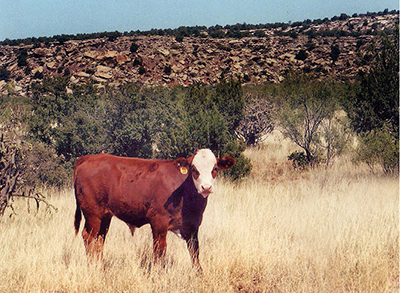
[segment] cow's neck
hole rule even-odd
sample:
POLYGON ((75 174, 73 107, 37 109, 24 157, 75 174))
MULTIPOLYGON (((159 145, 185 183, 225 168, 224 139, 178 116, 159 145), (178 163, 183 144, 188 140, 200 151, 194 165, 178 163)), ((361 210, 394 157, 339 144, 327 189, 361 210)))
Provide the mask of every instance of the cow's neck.
POLYGON ((200 194, 197 191, 195 187, 191 176, 189 175, 182 186, 183 187, 182 192, 183 199, 182 208, 182 215, 183 221, 191 224, 198 227, 201 223, 202 219, 202 216, 207 204, 207 198, 205 198, 200 194))
POLYGON ((170 209, 176 210, 176 209, 180 210, 182 208, 195 214, 203 212, 206 206, 207 202, 207 198, 205 198, 200 194, 197 191, 192 180, 192 177, 189 173, 189 175, 177 190, 174 191, 165 204, 164 207, 170 209))
POLYGON ((203 212, 205 207, 207 203, 207 198, 205 198, 200 194, 198 192, 193 183, 191 176, 190 177, 189 175, 184 184, 183 197, 183 205, 193 205, 195 206, 191 208, 197 207, 195 208, 201 208, 201 212, 203 212))

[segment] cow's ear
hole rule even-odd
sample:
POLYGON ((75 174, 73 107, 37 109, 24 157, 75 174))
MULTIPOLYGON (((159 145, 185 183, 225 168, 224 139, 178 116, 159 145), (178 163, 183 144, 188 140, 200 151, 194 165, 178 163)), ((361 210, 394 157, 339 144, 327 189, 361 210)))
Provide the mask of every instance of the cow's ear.
POLYGON ((181 167, 187 167, 187 169, 190 165, 188 158, 186 158, 180 157, 182 158, 177 158, 174 163, 177 168, 179 169, 181 167))
POLYGON ((232 167, 235 163, 235 161, 232 157, 228 156, 218 159, 217 166, 222 170, 228 169, 232 167))
POLYGON ((179 158, 175 160, 174 164, 177 169, 184 175, 188 173, 190 166, 190 164, 187 158, 179 158))

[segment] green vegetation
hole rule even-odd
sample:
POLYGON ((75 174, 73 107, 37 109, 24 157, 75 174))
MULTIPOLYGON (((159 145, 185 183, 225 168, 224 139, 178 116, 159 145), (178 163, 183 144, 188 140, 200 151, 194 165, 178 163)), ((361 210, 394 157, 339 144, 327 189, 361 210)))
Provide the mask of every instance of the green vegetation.
MULTIPOLYGON (((300 165, 304 165, 304 157, 308 166, 313 166, 322 160, 323 152, 323 143, 328 144, 331 142, 323 140, 324 134, 322 125, 326 121, 333 119, 335 113, 339 108, 339 94, 338 85, 333 84, 326 81, 322 82, 314 80, 309 80, 307 77, 295 75, 287 78, 283 84, 283 91, 278 97, 279 107, 279 120, 284 135, 289 138, 304 151, 305 156, 293 154, 288 158, 291 160, 297 160, 300 165)), ((330 149, 334 148, 334 145, 329 145, 330 149)), ((329 161, 327 157, 326 162, 329 161)))
MULTIPOLYGON (((238 165, 228 174, 234 181, 249 174, 251 167, 249 160, 242 155, 246 144, 236 141, 235 131, 244 116, 244 98, 240 79, 223 80, 215 86, 194 85, 187 89, 177 87, 172 89, 160 88, 142 88, 133 84, 126 84, 118 88, 96 89, 92 84, 84 85, 68 85, 69 80, 65 78, 52 78, 32 85, 32 97, 23 103, 24 109, 21 113, 21 124, 24 128, 21 139, 33 144, 39 144, 40 148, 53 154, 54 159, 48 159, 62 167, 59 171, 49 170, 53 174, 60 174, 59 181, 43 176, 39 178, 42 184, 59 185, 65 180, 64 172, 71 174, 75 160, 80 156, 93 153, 106 152, 116 155, 149 158, 172 158, 191 155, 197 148, 210 148, 218 155, 229 154, 237 159, 238 165)), ((4 102, 4 112, 8 111, 9 103, 4 102)), ((7 134, 6 128, 1 131, 7 134)))
POLYGON ((360 72, 360 85, 356 90, 353 96, 348 100, 347 107, 347 111, 351 120, 353 129, 361 138, 361 144, 358 150, 359 160, 367 162, 373 170, 375 165, 380 165, 388 173, 398 172, 399 151, 399 55, 398 28, 396 33, 393 37, 385 36, 379 48, 373 47, 371 54, 375 54, 374 62, 369 73, 360 72))

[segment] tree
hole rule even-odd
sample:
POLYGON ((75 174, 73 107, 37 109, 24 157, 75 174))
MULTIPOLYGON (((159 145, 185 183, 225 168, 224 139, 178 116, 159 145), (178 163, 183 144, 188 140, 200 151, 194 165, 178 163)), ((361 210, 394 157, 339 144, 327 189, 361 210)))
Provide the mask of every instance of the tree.
POLYGON ((245 109, 245 116, 236 130, 237 135, 244 140, 247 146, 252 146, 256 145, 262 141, 266 136, 266 135, 274 130, 274 122, 272 116, 273 108, 272 103, 265 98, 266 97, 248 95, 246 104, 245 109))
POLYGON ((355 131, 361 134, 365 134, 375 129, 380 129, 386 124, 392 133, 398 137, 399 114, 398 110, 399 106, 399 50, 397 38, 390 39, 388 36, 384 36, 380 48, 374 48, 372 53, 376 56, 369 72, 359 72, 360 85, 347 107, 355 131))
POLYGON ((7 82, 8 80, 9 82, 10 76, 10 71, 4 66, 2 67, 0 67, 0 81, 3 80, 7 82))
POLYGON ((365 162, 372 167, 376 164, 381 165, 385 173, 389 173, 398 172, 399 152, 398 153, 399 143, 399 58, 398 25, 394 36, 383 36, 380 46, 373 46, 374 61, 369 72, 360 72, 360 85, 357 89, 355 94, 346 104, 353 129, 359 134, 361 141, 360 147, 358 149, 358 159, 365 162))
POLYGON ((323 120, 321 124, 320 138, 319 144, 325 149, 326 153, 326 166, 329 167, 335 157, 342 154, 348 147, 351 137, 349 129, 350 128, 348 118, 346 115, 339 115, 342 111, 332 116, 330 116, 323 120))
MULTIPOLYGON (((240 102, 242 98, 241 87, 235 82, 226 82, 217 94, 217 87, 209 87, 198 84, 186 89, 172 89, 140 87, 134 84, 125 84, 117 88, 106 88, 104 93, 97 92, 92 85, 71 86, 66 78, 55 78, 33 86, 32 109, 29 121, 29 131, 33 138, 56 151, 66 169, 71 171, 76 158, 83 155, 102 152, 123 156, 149 158, 173 158, 190 155, 198 148, 208 147, 218 154, 224 154, 228 144, 235 139, 235 125, 241 122, 239 116, 243 111, 240 102), (226 104, 223 103, 220 92, 228 97, 226 104), (67 86, 71 87, 72 94, 66 91, 67 86)), ((233 153, 243 153, 243 146, 232 144, 228 149, 233 153)), ((243 159, 243 164, 249 166, 249 162, 243 159)), ((237 170, 237 174, 246 175, 237 170)))
POLYGON ((27 49, 25 49, 21 50, 18 54, 17 59, 18 60, 17 63, 19 67, 23 67, 28 65, 27 58, 28 57, 27 53, 27 49))
POLYGON ((236 164, 230 169, 226 173, 231 179, 236 180, 248 175, 251 169, 251 161, 243 155, 245 148, 245 144, 238 141, 235 134, 236 128, 235 124, 239 125, 244 111, 243 94, 240 83, 231 79, 229 82, 223 82, 215 87, 210 89, 203 85, 199 84, 192 85, 184 98, 184 107, 186 115, 185 130, 186 128, 187 147, 192 148, 191 153, 197 148, 210 148, 217 156, 227 154, 236 159, 236 164), (222 97, 226 97, 225 102, 222 97))
MULTIPOLYGON (((37 187, 47 183, 43 177, 47 175, 49 180, 56 178, 62 168, 51 162, 49 156, 54 155, 49 152, 40 152, 38 145, 29 141, 25 134, 25 129, 22 123, 23 117, 23 111, 10 103, 1 103, 0 128, 0 216, 4 215, 7 208, 11 209, 14 214, 13 202, 15 198, 23 198, 27 200, 29 212, 29 201, 34 201, 38 210, 40 204, 44 204, 46 208, 56 210, 37 189, 37 187)), ((55 181, 48 183, 56 183, 56 179, 55 181)))
POLYGON ((296 54, 295 59, 303 61, 307 59, 308 55, 307 51, 305 50, 301 50, 296 54))
POLYGON ((155 123, 155 119, 150 110, 151 97, 137 86, 133 84, 126 84, 118 90, 112 89, 107 95, 108 106, 106 110, 105 127, 107 129, 106 144, 106 151, 116 155, 134 157, 150 158, 153 156, 152 145, 152 136, 155 123))
POLYGON ((109 103, 106 116, 105 124, 107 129, 106 150, 113 154, 125 156, 149 158, 159 158, 170 159, 189 154, 188 149, 187 117, 184 110, 177 100, 180 94, 179 90, 171 90, 163 88, 141 88, 133 84, 125 84, 123 87, 110 93, 107 99, 109 103))
POLYGON ((92 153, 101 152, 104 148, 106 132, 104 128, 103 119, 105 117, 104 102, 101 95, 96 95, 93 85, 72 86, 73 94, 67 93, 68 78, 54 78, 52 79, 45 79, 42 84, 35 84, 32 89, 33 93, 31 101, 32 113, 28 123, 29 127, 29 131, 33 138, 43 143, 49 147, 54 148, 58 156, 62 156, 66 162, 71 168, 76 158, 83 155, 92 153))
POLYGON ((213 100, 212 93, 205 85, 197 84, 191 87, 184 99, 184 106, 187 112, 186 124, 187 136, 191 146, 195 149, 198 148, 209 148, 213 151, 220 151, 225 146, 229 139, 229 133, 228 124, 223 114, 218 109, 217 105, 213 100))
POLYGON ((227 123, 229 133, 234 134, 235 131, 244 117, 245 111, 245 100, 242 87, 242 83, 240 77, 236 79, 231 77, 227 80, 224 78, 217 84, 215 90, 215 94, 213 100, 219 111, 224 117, 227 123))
POLYGON ((331 51, 330 56, 332 60, 332 63, 335 64, 339 57, 341 52, 340 51, 339 45, 335 44, 337 45, 331 45, 331 51))
POLYGON ((130 52, 132 53, 136 53, 138 51, 139 47, 139 46, 136 42, 132 42, 131 46, 130 47, 130 52))
POLYGON ((320 151, 318 143, 320 138, 319 133, 321 123, 326 119, 332 117, 336 109, 337 98, 333 89, 333 85, 325 82, 313 81, 307 79, 307 77, 295 76, 289 76, 288 80, 283 85, 285 88, 280 100, 280 122, 284 135, 289 138, 297 145, 304 150, 306 159, 309 165, 314 166, 320 158, 320 151))

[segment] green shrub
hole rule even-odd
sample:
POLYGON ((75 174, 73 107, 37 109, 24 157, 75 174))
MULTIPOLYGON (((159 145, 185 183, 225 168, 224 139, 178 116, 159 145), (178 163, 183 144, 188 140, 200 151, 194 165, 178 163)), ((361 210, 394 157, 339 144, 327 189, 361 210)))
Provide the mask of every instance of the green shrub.
POLYGON ((0 67, 0 80, 9 81, 10 75, 10 71, 6 69, 8 68, 4 67, 0 67))
POLYGON ((306 156, 304 152, 301 152, 297 151, 292 153, 288 156, 288 160, 292 161, 292 164, 295 169, 297 169, 304 170, 310 163, 306 156))
POLYGON ((37 70, 33 76, 33 79, 43 79, 43 73, 38 70, 37 70))
POLYGON ((357 149, 357 154, 356 161, 366 162, 371 169, 373 171, 377 165, 381 167, 385 174, 398 174, 399 162, 399 140, 392 134, 390 132, 388 127, 383 127, 382 129, 378 129, 370 132, 366 136, 361 138, 360 144, 357 149))
POLYGON ((358 159, 365 162, 372 167, 377 164, 381 165, 385 173, 392 173, 396 171, 398 167, 399 153, 399 80, 398 72, 399 64, 398 27, 395 36, 392 37, 384 36, 380 47, 373 48, 374 61, 369 72, 360 74, 360 86, 355 90, 355 94, 349 98, 345 104, 354 130, 359 134, 362 143, 358 149, 358 159))
POLYGON ((137 43, 133 42, 132 43, 130 47, 130 52, 132 53, 136 53, 139 48, 139 45, 137 43))
POLYGON ((337 109, 339 92, 336 85, 331 82, 310 80, 310 76, 304 76, 294 75, 288 77, 283 84, 282 92, 277 94, 279 96, 278 101, 280 109, 278 114, 278 118, 284 135, 304 150, 306 158, 311 167, 321 160, 322 147, 320 143, 321 129, 321 125, 323 121, 331 119, 337 109))
POLYGON ((209 87, 198 84, 187 89, 179 88, 172 89, 139 87, 133 84, 126 84, 118 88, 106 88, 105 93, 100 95, 92 86, 72 86, 72 94, 66 94, 68 79, 64 78, 44 79, 43 84, 35 84, 33 88, 32 109, 29 121, 29 131, 32 137, 50 149, 54 149, 58 157, 62 158, 62 165, 68 170, 72 171, 74 161, 80 156, 104 151, 115 155, 148 158, 173 158, 192 155, 197 148, 209 148, 218 155, 229 154, 238 160, 237 166, 231 172, 232 179, 238 179, 250 173, 251 163, 242 156, 245 146, 236 142, 234 131, 242 116, 244 104, 242 103, 243 95, 240 84, 235 81, 229 81, 215 87, 209 87), (224 102, 223 96, 228 97, 224 102))
POLYGON ((172 73, 171 65, 166 65, 163 70, 164 74, 169 75, 172 73))
POLYGON ((27 58, 27 51, 25 48, 24 50, 20 51, 17 57, 17 63, 19 67, 23 67, 28 65, 27 58))
POLYGON ((252 166, 251 162, 249 158, 245 157, 243 153, 246 147, 244 143, 237 140, 230 140, 221 151, 221 155, 227 154, 236 159, 235 165, 231 168, 223 172, 232 180, 235 181, 247 176, 251 173, 252 166))
POLYGON ((341 52, 339 46, 340 45, 331 45, 331 49, 330 56, 332 60, 333 65, 336 61, 337 61, 339 57, 341 52))
POLYGON ((40 142, 32 142, 29 147, 29 151, 25 155, 24 160, 27 167, 27 171, 25 177, 25 183, 30 186, 51 186, 61 188, 70 185, 71 181, 70 182, 71 176, 68 170, 62 165, 62 158, 57 155, 53 149, 40 142))
POLYGON ((308 58, 308 54, 306 50, 301 50, 295 55, 295 59, 303 61, 307 59, 308 58))

